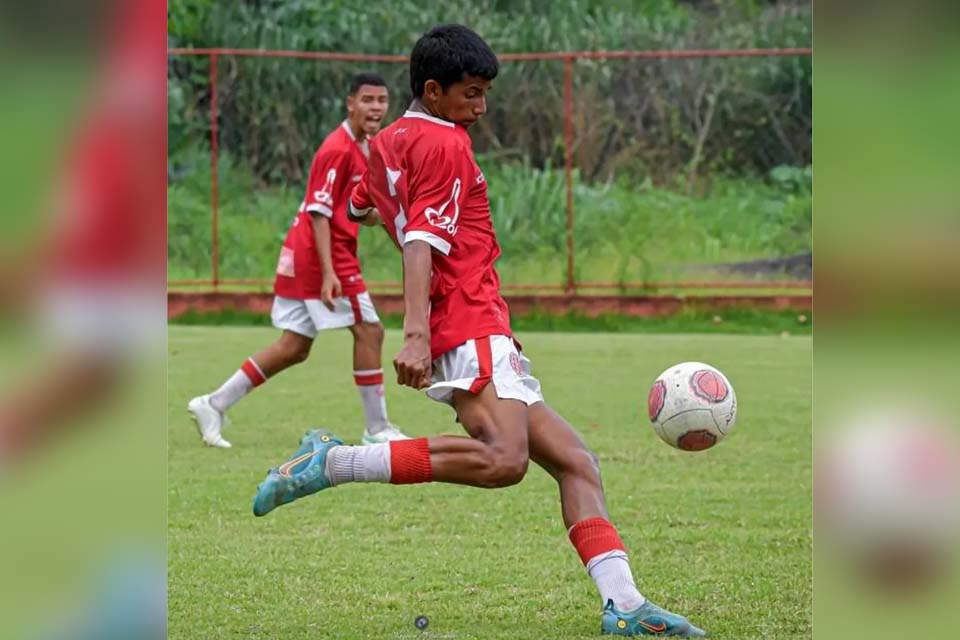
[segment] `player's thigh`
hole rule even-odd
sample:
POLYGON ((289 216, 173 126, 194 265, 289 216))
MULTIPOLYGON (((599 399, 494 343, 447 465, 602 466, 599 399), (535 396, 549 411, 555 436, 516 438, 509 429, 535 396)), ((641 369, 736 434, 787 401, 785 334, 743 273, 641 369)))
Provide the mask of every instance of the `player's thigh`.
POLYGON ((565 473, 589 474, 593 473, 600 474, 596 458, 580 436, 566 420, 544 402, 539 402, 528 407, 528 438, 530 459, 555 476, 565 473))
POLYGON ((453 392, 453 405, 460 423, 470 436, 502 451, 522 454, 526 459, 528 450, 527 407, 525 403, 519 400, 498 398, 494 384, 487 384, 479 393, 473 394, 468 391, 458 389, 453 392))

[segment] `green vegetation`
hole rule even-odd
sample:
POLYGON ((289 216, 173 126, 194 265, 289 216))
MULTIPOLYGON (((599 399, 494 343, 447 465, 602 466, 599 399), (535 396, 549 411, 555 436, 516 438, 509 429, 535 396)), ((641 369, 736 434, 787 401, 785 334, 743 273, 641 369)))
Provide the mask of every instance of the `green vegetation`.
MULTIPOLYGON (((169 340, 168 619, 170 640, 221 639, 416 638, 415 617, 428 616, 430 636, 469 639, 597 638, 601 602, 565 535, 553 480, 533 464, 520 485, 495 491, 437 484, 415 486, 349 485, 288 505, 260 520, 251 515, 252 494, 267 468, 286 459, 307 427, 326 426, 353 443, 360 440, 362 417, 350 372, 351 339, 347 331, 323 334, 310 360, 270 381, 234 407, 226 434, 235 447, 227 452, 202 447, 184 409, 189 398, 216 386, 248 356, 275 336, 265 328, 172 327, 169 340)), ((600 459, 610 513, 630 553, 639 588, 653 601, 685 614, 719 638, 811 638, 811 340, 805 337, 573 334, 522 334, 521 338, 550 403, 573 424, 600 459), (736 430, 713 450, 692 454, 671 449, 656 437, 645 416, 647 386, 665 367, 682 360, 703 360, 721 368, 735 385, 741 407, 736 430)), ((389 381, 386 390, 391 419, 415 436, 460 432, 450 409, 389 381)), ((388 331, 384 354, 391 356, 400 348, 400 332, 388 331)))
MULTIPOLYGON (((516 332, 541 331, 634 333, 705 333, 810 335, 812 328, 811 313, 791 311, 772 311, 733 308, 710 312, 687 310, 668 317, 630 317, 613 314, 602 314, 596 318, 574 313, 563 315, 539 312, 524 316, 511 316, 511 325, 516 332)), ((270 314, 229 309, 216 312, 200 312, 190 311, 172 320, 170 324, 216 326, 271 326, 270 314)), ((402 315, 386 315, 381 318, 387 328, 402 329, 402 315)))
MULTIPOLYGON (((581 60, 574 65, 576 280, 618 282, 718 279, 708 264, 809 253, 811 246, 811 60, 801 56, 733 59, 581 60)), ((418 36, 439 22, 460 21, 479 31, 498 52, 784 47, 811 45, 810 4, 805 2, 752 0, 713 2, 568 0, 564 2, 463 0, 442 3, 420 0, 367 5, 330 0, 182 0, 169 6, 169 44, 174 47, 228 47, 407 54, 418 36)), ((365 68, 383 73, 392 91, 390 120, 401 114, 410 101, 406 65, 224 56, 219 60, 219 126, 221 151, 221 276, 228 278, 270 279, 281 240, 302 198, 306 171, 318 143, 343 117, 345 88, 352 73, 365 68)), ((563 284, 566 266, 562 61, 503 62, 485 117, 470 132, 488 181, 494 218, 505 255, 499 266, 504 283, 563 284)), ((209 62, 206 57, 171 56, 169 68, 169 278, 210 278, 209 115, 209 62)), ((388 238, 376 232, 361 235, 361 256, 368 281, 398 281, 400 267, 388 238)))
MULTIPOLYGON (((812 190, 811 171, 783 167, 773 170, 765 180, 741 178, 717 179, 704 195, 688 195, 647 182, 631 188, 625 179, 599 184, 575 184, 576 277, 578 281, 631 282, 748 278, 744 275, 722 276, 709 272, 712 264, 803 253, 811 250, 812 190)), ((535 168, 527 162, 508 162, 483 155, 477 159, 487 176, 493 217, 504 256, 497 265, 504 283, 563 284, 566 266, 566 219, 563 171, 535 168)), ((221 160, 220 183, 221 277, 272 279, 281 242, 303 197, 303 185, 259 188, 250 174, 238 166, 230 155, 221 160)), ((168 262, 170 279, 209 278, 211 244, 209 159, 199 151, 180 162, 184 174, 168 188, 168 262)), ((361 230, 360 255, 366 279, 371 282, 400 281, 400 260, 392 241, 378 229, 361 230)))
MULTIPOLYGON (((385 3, 351 3, 338 0, 180 0, 169 5, 169 44, 176 47, 228 47, 394 54, 408 55, 418 36, 437 23, 458 22, 471 26, 499 53, 552 51, 776 48, 812 46, 810 3, 789 1, 745 0, 714 2, 566 0, 562 2, 535 0, 408 0, 385 3)), ((807 56, 735 59, 630 60, 582 60, 574 66, 576 138, 574 156, 585 183, 626 175, 637 184, 648 178, 661 185, 680 177, 693 190, 716 173, 762 175, 779 165, 805 166, 811 163, 811 60, 807 56)), ((315 146, 342 118, 344 96, 349 76, 360 68, 382 72, 393 93, 391 119, 402 113, 411 98, 405 63, 369 63, 227 57, 219 62, 220 141, 259 181, 301 183, 315 146)), ((560 166, 563 158, 563 61, 503 62, 490 100, 488 117, 472 132, 475 150, 510 157, 527 157, 535 167, 560 166)), ((169 71, 169 146, 172 155, 203 146, 209 138, 209 61, 204 57, 172 56, 169 71)))

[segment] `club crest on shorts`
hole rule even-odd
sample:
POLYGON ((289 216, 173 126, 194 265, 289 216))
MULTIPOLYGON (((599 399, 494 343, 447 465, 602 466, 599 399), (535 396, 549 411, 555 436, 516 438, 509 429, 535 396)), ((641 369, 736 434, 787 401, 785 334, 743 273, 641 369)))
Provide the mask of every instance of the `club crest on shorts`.
POLYGON ((522 376, 523 372, 520 359, 516 352, 510 352, 510 364, 512 368, 518 376, 522 376))

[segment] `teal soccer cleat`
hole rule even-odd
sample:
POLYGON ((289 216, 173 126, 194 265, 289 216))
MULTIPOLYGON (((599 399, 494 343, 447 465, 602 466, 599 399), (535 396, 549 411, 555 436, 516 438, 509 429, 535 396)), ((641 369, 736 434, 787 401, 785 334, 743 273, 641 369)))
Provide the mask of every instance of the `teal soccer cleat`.
POLYGON ((265 480, 259 486, 254 500, 253 511, 255 516, 263 516, 279 506, 330 487, 325 471, 327 453, 331 447, 343 445, 342 441, 329 431, 316 429, 307 432, 302 439, 300 448, 294 455, 279 467, 269 471, 265 480))
POLYGON ((707 633, 694 626, 683 617, 665 610, 655 605, 648 600, 639 608, 630 612, 621 612, 615 608, 612 600, 608 600, 602 615, 601 634, 606 635, 633 636, 669 636, 690 638, 705 637, 707 633))

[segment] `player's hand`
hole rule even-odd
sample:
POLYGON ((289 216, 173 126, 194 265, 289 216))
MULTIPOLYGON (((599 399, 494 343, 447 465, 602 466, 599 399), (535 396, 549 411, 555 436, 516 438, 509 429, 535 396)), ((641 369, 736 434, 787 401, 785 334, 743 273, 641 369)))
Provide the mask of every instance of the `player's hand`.
POLYGON ((432 367, 429 336, 419 334, 406 337, 402 348, 393 361, 397 376, 398 384, 416 389, 422 389, 430 386, 432 367))
POLYGON ((359 225, 371 227, 378 226, 383 224, 382 217, 377 209, 371 208, 365 216, 359 220, 359 225))
POLYGON ((342 296, 342 286, 340 281, 334 274, 324 275, 321 290, 321 302, 331 311, 335 311, 334 299, 338 298, 342 296))

